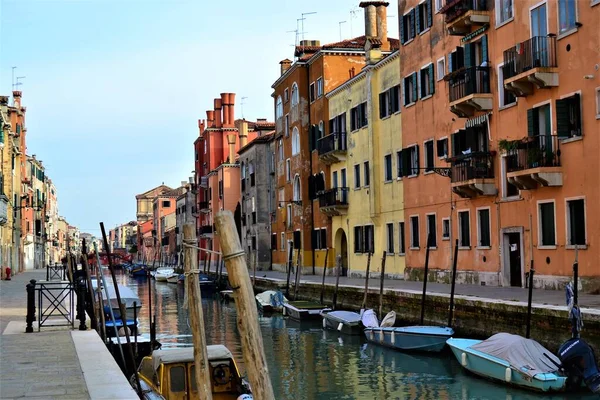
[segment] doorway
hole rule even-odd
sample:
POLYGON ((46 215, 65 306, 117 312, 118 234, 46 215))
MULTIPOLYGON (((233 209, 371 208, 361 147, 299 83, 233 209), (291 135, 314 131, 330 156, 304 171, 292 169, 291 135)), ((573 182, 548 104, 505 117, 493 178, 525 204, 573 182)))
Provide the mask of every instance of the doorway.
POLYGON ((504 235, 504 266, 505 286, 508 284, 513 287, 523 287, 522 236, 522 232, 506 232, 504 235))
POLYGON ((345 232, 341 227, 336 233, 335 241, 336 249, 340 249, 339 250, 336 255, 336 260, 338 255, 341 256, 341 267, 340 276, 347 276, 348 272, 348 252, 347 237, 345 232))

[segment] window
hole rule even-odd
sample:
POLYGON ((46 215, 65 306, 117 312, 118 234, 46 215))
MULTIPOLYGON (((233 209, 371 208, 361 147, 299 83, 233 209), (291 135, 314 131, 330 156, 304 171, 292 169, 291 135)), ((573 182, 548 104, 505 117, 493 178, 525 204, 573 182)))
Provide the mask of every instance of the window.
POLYGON ((364 251, 364 240, 363 238, 364 230, 362 226, 355 226, 354 229, 354 253, 363 253, 364 251))
POLYGON ((364 185, 365 187, 369 187, 370 185, 370 170, 369 161, 365 161, 364 164, 364 185))
POLYGON ((572 246, 576 245, 581 246, 586 246, 586 231, 585 208, 585 202, 583 198, 580 199, 566 200, 567 222, 567 245, 572 246))
POLYGON ((300 140, 299 131, 297 127, 294 127, 292 131, 292 155, 298 155, 300 152, 300 140))
POLYGON ((283 103, 280 95, 277 97, 276 106, 276 119, 279 119, 283 117, 283 103))
POLYGON ((424 32, 431 27, 432 23, 432 3, 431 5, 432 0, 426 0, 418 5, 415 9, 416 13, 416 18, 417 32, 420 34, 424 32))
POLYGON ((581 109, 580 94, 573 94, 575 95, 562 99, 556 101, 557 134, 559 138, 569 138, 583 135, 582 134, 581 109))
POLYGON ((412 40, 415 36, 415 9, 412 9, 407 13, 402 16, 399 20, 399 24, 400 40, 403 45, 412 40))
POLYGON ((284 158, 284 154, 283 141, 284 140, 280 139, 278 141, 278 158, 279 162, 283 162, 284 158))
POLYGON ((254 166, 252 162, 248 164, 251 186, 255 186, 255 175, 254 166))
POLYGON ((317 79, 316 84, 316 90, 317 98, 320 98, 323 94, 323 81, 322 77, 321 77, 317 79))
POLYGON ((323 121, 322 120, 319 122, 318 129, 318 136, 315 141, 315 149, 316 147, 316 143, 317 141, 325 136, 324 125, 323 121))
POLYGON ((444 5, 445 1, 443 0, 435 0, 435 11, 436 13, 440 11, 440 10, 444 5))
POLYGON ((330 133, 339 133, 346 132, 346 114, 342 113, 329 121, 330 133))
POLYGON ((558 0, 559 31, 559 35, 560 34, 567 32, 571 30, 576 29, 577 15, 576 4, 576 0, 558 0))
POLYGON ((361 165, 357 164, 355 165, 354 166, 354 188, 356 189, 360 189, 361 186, 360 181, 360 166, 361 165))
POLYGON ((256 236, 252 236, 251 239, 251 248, 252 250, 256 250, 256 245, 257 243, 256 236))
POLYGON ((392 114, 400 111, 400 85, 397 85, 379 94, 379 110, 380 118, 385 118, 392 114))
POLYGON ((298 85, 294 82, 292 86, 291 97, 291 106, 293 107, 298 105, 299 101, 299 96, 298 85))
POLYGON ((280 250, 284 251, 285 249, 285 234, 286 233, 282 232, 280 234, 280 250))
POLYGON ((438 158, 447 158, 448 156, 448 139, 446 138, 441 138, 443 139, 438 139, 436 144, 437 148, 437 154, 438 158))
POLYGON ((424 143, 425 167, 425 172, 432 172, 434 167, 434 144, 433 140, 429 140, 424 143))
POLYGON ((396 152, 397 168, 397 178, 400 179, 403 177, 403 173, 402 169, 403 163, 403 153, 402 151, 398 151, 396 152))
POLYGON ((498 87, 499 103, 501 108, 516 103, 516 96, 505 88, 504 83, 504 64, 500 64, 497 69, 498 73, 498 87))
POLYGON ((459 247, 470 247, 470 218, 469 211, 458 211, 459 233, 459 247))
POLYGON ((289 182, 291 181, 291 164, 290 159, 287 159, 286 162, 286 181, 289 182))
POLYGON ((293 189, 293 200, 296 201, 300 201, 301 199, 301 191, 300 178, 298 174, 296 174, 294 178, 293 189))
POLYGON ((429 247, 434 248, 438 247, 437 246, 437 242, 436 219, 436 215, 434 214, 428 214, 427 217, 427 238, 429 247))
POLYGON ((507 163, 507 158, 502 156, 501 162, 502 184, 502 189, 503 193, 502 194, 504 199, 514 197, 519 197, 519 189, 508 180, 507 175, 508 168, 507 163))
POLYGON ((312 102, 314 101, 316 97, 315 84, 316 83, 312 82, 309 87, 309 89, 310 101, 312 102))
POLYGON ((409 148, 410 173, 409 176, 411 176, 418 175, 419 171, 419 157, 418 146, 416 145, 409 148))
POLYGON ((392 180, 392 159, 391 154, 389 154, 384 156, 384 182, 388 182, 392 180))
POLYGON ((285 137, 289 137, 289 114, 287 114, 285 115, 284 126, 284 133, 285 137))
POLYGON ((405 177, 416 176, 419 172, 419 160, 418 145, 414 145, 401 151, 397 153, 397 159, 399 164, 398 169, 398 178, 405 177))
POLYGON ((556 239, 555 216, 554 201, 548 202, 538 202, 538 215, 539 239, 540 246, 556 246, 556 239))
POLYGON ((171 205, 170 200, 166 200, 162 201, 162 207, 170 207, 171 205))
POLYGON ((394 227, 393 223, 388 223, 387 225, 386 223, 387 231, 387 253, 392 254, 394 253, 394 227))
POLYGON ((548 138, 551 138, 551 115, 550 104, 545 105, 527 110, 528 136, 531 137, 538 137, 538 143, 541 148, 545 148, 549 150, 553 147, 547 145, 548 138))
POLYGON ((500 25, 513 18, 513 0, 496 0, 496 25, 500 25))
POLYGON ((417 99, 417 74, 416 72, 404 78, 404 105, 406 106, 415 103, 417 99))
POLYGON ((491 245, 490 217, 490 208, 484 209, 478 209, 477 212, 478 236, 478 247, 490 247, 491 245))
POLYGON ((450 238, 450 222, 449 218, 443 218, 442 221, 442 240, 449 240, 450 238))
POLYGON ((368 121, 367 120, 367 103, 365 102, 351 109, 351 131, 359 129, 367 125, 368 121))
POLYGON ((286 211, 287 211, 286 214, 287 226, 288 230, 292 228, 293 218, 292 210, 292 206, 291 204, 287 204, 286 211))
POLYGON ((445 57, 443 57, 437 60, 437 81, 442 81, 446 73, 445 70, 445 57))
POLYGON ((293 234, 293 241, 294 249, 301 249, 301 232, 300 230, 296 230, 293 234))
POLYGON ((418 216, 412 216, 410 217, 411 229, 411 248, 419 249, 419 223, 418 216))
POLYGON ((327 237, 326 232, 326 228, 317 229, 319 228, 312 230, 312 237, 311 235, 312 241, 313 249, 327 249, 327 243, 326 239, 327 237))
POLYGON ((286 104, 289 100, 289 90, 287 87, 284 91, 284 101, 286 104))
POLYGON ((405 229, 404 222, 400 222, 399 225, 399 254, 405 254, 405 229))
POLYGON ((169 373, 170 377, 170 384, 169 386, 170 392, 184 392, 186 389, 186 369, 182 366, 172 366, 169 373))
POLYGON ((373 254, 374 252, 374 226, 372 225, 368 225, 364 227, 365 243, 365 252, 373 254))

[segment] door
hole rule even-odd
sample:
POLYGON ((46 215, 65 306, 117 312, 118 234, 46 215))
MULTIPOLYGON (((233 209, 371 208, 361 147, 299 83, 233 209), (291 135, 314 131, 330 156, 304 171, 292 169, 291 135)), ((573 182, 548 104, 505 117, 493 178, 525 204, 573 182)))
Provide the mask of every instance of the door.
POLYGON ((185 364, 173 364, 169 366, 168 373, 169 400, 188 400, 187 385, 187 372, 185 364))
POLYGON ((547 37, 548 33, 547 20, 547 10, 546 3, 545 3, 531 10, 531 40, 532 64, 533 62, 532 68, 547 66, 549 65, 548 54, 548 41, 547 37))
POLYGON ((347 276, 348 266, 348 259, 347 240, 345 232, 342 232, 340 253, 342 258, 342 265, 341 276, 347 276))
POLYGON ((508 248, 510 271, 510 285, 516 287, 522 287, 522 274, 521 251, 521 233, 507 233, 506 235, 508 239, 508 248))

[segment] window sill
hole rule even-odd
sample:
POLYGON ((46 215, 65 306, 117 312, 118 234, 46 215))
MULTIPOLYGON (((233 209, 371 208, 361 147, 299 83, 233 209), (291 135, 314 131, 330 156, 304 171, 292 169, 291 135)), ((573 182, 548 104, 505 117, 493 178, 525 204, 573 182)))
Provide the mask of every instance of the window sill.
MULTIPOLYGON (((596 117, 596 119, 600 119, 600 114, 597 114, 596 117)), ((600 4, 600 2, 598 3, 596 4, 600 4)))
POLYGON ((559 139, 561 142, 561 144, 565 144, 573 142, 575 142, 583 140, 583 136, 582 135, 580 136, 575 136, 563 139, 559 138, 559 139))
POLYGON ((431 30, 431 27, 429 27, 424 30, 418 33, 420 35, 422 35, 426 33, 431 30))
POLYGON ((361 189, 361 187, 354 187, 356 188, 352 189, 356 191, 361 189))
POLYGON ((405 253, 398 253, 399 256, 404 256, 407 254, 405 253))
POLYGON ((596 6, 594 5, 599 5, 600 4, 600 0, 592 0, 591 5, 591 7, 596 6))
POLYGON ((491 250, 491 246, 477 246, 476 249, 479 250, 491 250))
POLYGON ((415 174, 407 176, 407 178, 414 178, 418 177, 418 174, 415 174))
POLYGON ((404 47, 405 46, 411 43, 412 41, 413 43, 414 38, 414 37, 410 39, 403 43, 404 47))
POLYGON ((368 189, 371 187, 369 185, 366 185, 361 188, 368 189))
POLYGON ((555 245, 540 245, 536 247, 538 248, 536 249, 541 250, 556 250, 557 248, 557 246, 555 245))
POLYGON ((446 160, 448 157, 447 153, 446 155, 440 156, 438 156, 438 159, 442 160, 446 160))
POLYGON ((514 196, 512 197, 507 197, 501 198, 500 202, 504 203, 505 202, 512 202, 519 201, 523 200, 523 198, 519 196, 514 196))
POLYGON ((385 179, 384 184, 387 184, 392 183, 392 180, 386 180, 385 179))
POLYGON ((459 248, 457 249, 462 250, 471 250, 471 246, 465 246, 459 245, 459 248))
POLYGON ((401 112, 401 110, 400 110, 393 112, 392 116, 393 115, 399 115, 401 112))
POLYGON ((434 173, 434 171, 432 170, 430 171, 426 171, 422 174, 425 175, 429 175, 434 173))
POLYGON ((557 36, 557 41, 569 36, 577 32, 579 28, 575 27, 574 27, 565 32, 562 33, 557 36))
POLYGON ((450 239, 450 237, 442 237, 442 241, 449 241, 450 239))
POLYGON ((517 102, 512 102, 514 103, 507 104, 503 106, 499 107, 499 111, 503 111, 504 110, 509 109, 517 105, 517 102))
POLYGON ((395 180, 398 181, 402 181, 402 177, 399 177, 395 180))
POLYGON ((437 250, 438 249, 437 246, 433 246, 435 247, 429 247, 429 250, 437 250))
POLYGON ((423 101, 433 97, 433 94, 428 94, 430 95, 426 95, 426 96, 421 98, 420 100, 423 101))
POLYGON ((391 116, 391 114, 389 114, 385 116, 380 118, 380 120, 383 120, 381 121, 389 119, 391 116))
POLYGON ((420 250, 420 248, 418 247, 410 247, 409 250, 416 251, 420 250))
POLYGON ((513 21, 514 20, 514 16, 500 23, 496 24, 495 28, 498 29, 503 26, 513 21))
POLYGON ((412 102, 404 105, 405 109, 407 109, 415 105, 417 103, 414 101, 412 102))
POLYGON ((572 245, 567 245, 566 244, 565 249, 570 250, 575 250, 575 247, 577 247, 577 250, 587 250, 587 245, 576 245, 578 246, 572 245))

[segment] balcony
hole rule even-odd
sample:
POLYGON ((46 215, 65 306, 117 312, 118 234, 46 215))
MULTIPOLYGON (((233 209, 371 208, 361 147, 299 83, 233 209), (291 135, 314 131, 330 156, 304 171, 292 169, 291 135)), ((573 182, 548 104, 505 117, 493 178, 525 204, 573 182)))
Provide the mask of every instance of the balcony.
POLYGON ((558 86, 559 82, 557 65, 556 44, 556 36, 548 36, 546 37, 533 37, 505 51, 503 56, 504 60, 503 71, 504 87, 515 95, 522 97, 532 94, 535 86, 540 89, 558 86))
POLYGON ((479 67, 471 67, 460 70, 452 74, 449 78, 449 92, 450 110, 459 117, 464 118, 473 116, 476 111, 483 111, 492 110, 493 97, 490 90, 490 67, 479 67))
POLYGON ((198 206, 201 213, 209 213, 210 211, 210 203, 207 201, 201 201, 203 202, 199 202, 199 206, 198 206))
POLYGON ((450 0, 440 11, 445 17, 445 21, 448 33, 451 35, 456 35, 463 36, 472 33, 474 29, 481 27, 490 23, 490 10, 488 9, 486 0, 450 0))
POLYGON ((347 145, 347 136, 345 132, 341 132, 339 133, 332 133, 322 138, 317 141, 317 148, 320 160, 329 165, 337 162, 346 161, 347 145))
POLYGON ((495 152, 479 152, 471 154, 464 155, 451 159, 451 183, 453 192, 464 198, 473 198, 479 196, 494 196, 498 193, 494 180, 494 167, 493 163, 495 152))
POLYGON ((562 186, 563 182, 560 158, 561 152, 558 137, 554 135, 539 135, 526 137, 521 140, 508 142, 508 147, 506 160, 507 164, 507 180, 522 190, 527 190, 534 189, 545 186, 562 186))
POLYGON ((349 188, 345 187, 340 188, 335 188, 326 190, 319 193, 318 195, 320 211, 326 215, 331 216, 337 216, 347 214, 348 206, 348 198, 349 188))

